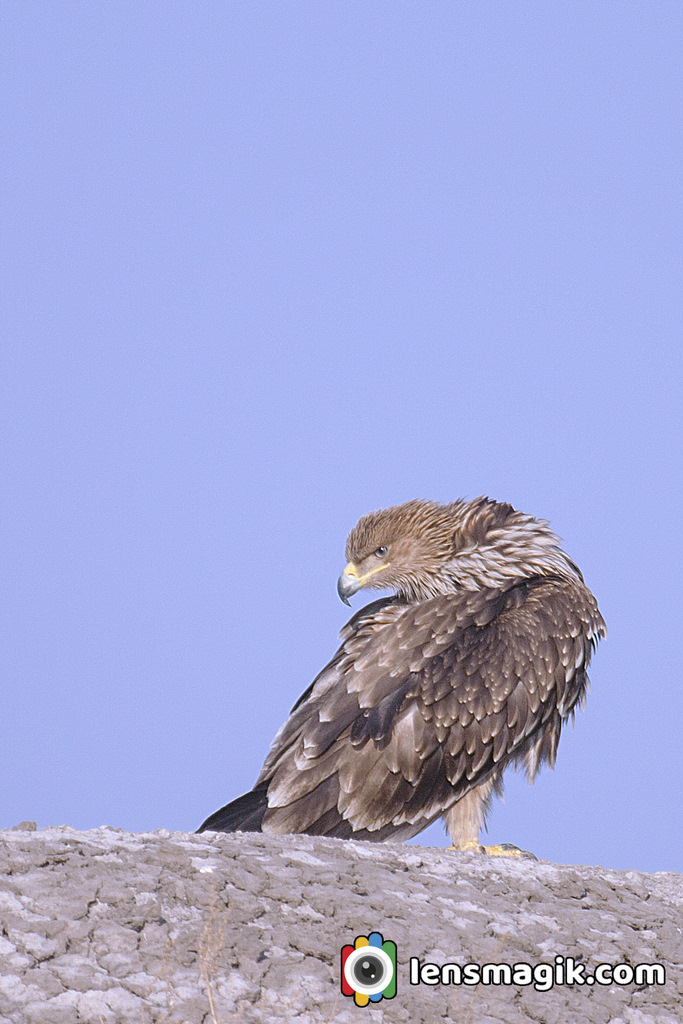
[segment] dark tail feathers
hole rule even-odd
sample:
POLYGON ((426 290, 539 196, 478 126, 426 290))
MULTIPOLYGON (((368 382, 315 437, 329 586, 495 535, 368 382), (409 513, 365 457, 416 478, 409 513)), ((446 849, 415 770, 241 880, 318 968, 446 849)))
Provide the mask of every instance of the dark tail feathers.
POLYGON ((267 806, 267 791, 268 783, 266 782, 229 803, 207 818, 196 832, 200 833, 206 831, 228 832, 241 831, 261 831, 261 825, 267 806))

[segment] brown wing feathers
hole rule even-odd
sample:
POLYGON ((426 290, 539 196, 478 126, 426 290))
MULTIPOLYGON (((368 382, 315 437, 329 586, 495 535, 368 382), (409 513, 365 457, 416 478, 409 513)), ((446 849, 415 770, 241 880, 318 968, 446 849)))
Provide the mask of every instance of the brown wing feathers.
MULTIPOLYGON (((356 830, 401 824, 407 816, 428 821, 510 759, 535 748, 534 773, 542 760, 553 760, 559 723, 558 703, 566 716, 583 693, 584 678, 571 671, 584 641, 571 636, 573 619, 566 623, 565 636, 549 637, 549 627, 559 625, 547 611, 563 585, 545 580, 531 588, 526 581, 504 593, 489 593, 478 598, 438 597, 417 606, 393 604, 391 619, 382 605, 382 625, 374 633, 372 616, 358 620, 365 640, 361 659, 350 659, 358 633, 351 631, 329 670, 339 678, 316 699, 315 689, 293 717, 300 717, 299 729, 269 755, 267 772, 272 780, 264 823, 273 830, 306 831, 336 802, 356 830), (551 719, 554 735, 539 745, 533 743, 535 731, 551 719), (541 659, 534 647, 547 650, 541 659)), ((557 615, 566 619, 567 610, 559 606, 557 615)))
MULTIPOLYGON (((475 787, 495 777, 510 763, 524 763, 532 779, 543 762, 554 764, 562 723, 584 699, 587 685, 586 667, 604 625, 594 599, 567 558, 568 571, 540 525, 550 564, 547 573, 506 578, 499 559, 491 579, 497 586, 462 587, 445 575, 446 583, 428 583, 435 596, 415 600, 416 576, 411 576, 411 592, 375 602, 358 612, 342 631, 342 643, 335 656, 301 698, 273 742, 254 791, 213 815, 201 828, 258 828, 278 832, 303 832, 378 840, 413 836, 475 787)), ((486 543, 487 523, 472 525, 477 508, 466 522, 466 542, 486 543)), ((508 516, 521 516, 506 505, 494 514, 484 505, 485 516, 499 531, 508 516)), ((361 542, 369 552, 378 541, 372 522, 363 526, 361 542)), ((533 566, 535 554, 518 556, 533 566)), ((440 558, 449 546, 441 539, 440 558)))

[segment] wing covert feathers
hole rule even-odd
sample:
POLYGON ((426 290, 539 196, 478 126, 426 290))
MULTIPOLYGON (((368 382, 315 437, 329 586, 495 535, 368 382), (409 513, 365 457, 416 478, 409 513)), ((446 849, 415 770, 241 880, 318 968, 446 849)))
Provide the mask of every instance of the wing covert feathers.
POLYGON ((299 701, 274 740, 255 789, 268 794, 260 828, 266 831, 311 833, 371 839, 404 838, 417 833, 475 787, 498 776, 507 765, 523 763, 532 780, 543 762, 554 764, 562 724, 584 700, 588 683, 586 671, 593 649, 605 630, 595 599, 580 580, 542 576, 512 581, 508 588, 458 592, 411 603, 394 597, 374 602, 355 615, 343 630, 340 649, 299 701))

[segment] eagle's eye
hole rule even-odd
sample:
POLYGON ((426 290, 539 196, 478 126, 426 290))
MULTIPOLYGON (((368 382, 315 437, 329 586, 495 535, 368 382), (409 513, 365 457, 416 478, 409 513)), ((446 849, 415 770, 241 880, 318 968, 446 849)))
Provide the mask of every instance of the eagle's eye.
POLYGON ((375 550, 374 555, 379 558, 384 558, 388 552, 388 548, 385 546, 380 546, 375 550))

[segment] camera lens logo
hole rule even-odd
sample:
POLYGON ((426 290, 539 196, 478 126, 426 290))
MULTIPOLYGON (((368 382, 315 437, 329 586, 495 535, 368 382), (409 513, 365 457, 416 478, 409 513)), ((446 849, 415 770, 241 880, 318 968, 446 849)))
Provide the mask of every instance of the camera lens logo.
POLYGON ((390 940, 384 941, 381 933, 373 932, 366 936, 358 936, 353 945, 344 945, 341 950, 341 990, 344 996, 353 996, 356 1005, 361 1006, 377 1002, 384 998, 393 998, 396 994, 396 968, 397 948, 395 943, 390 940))

